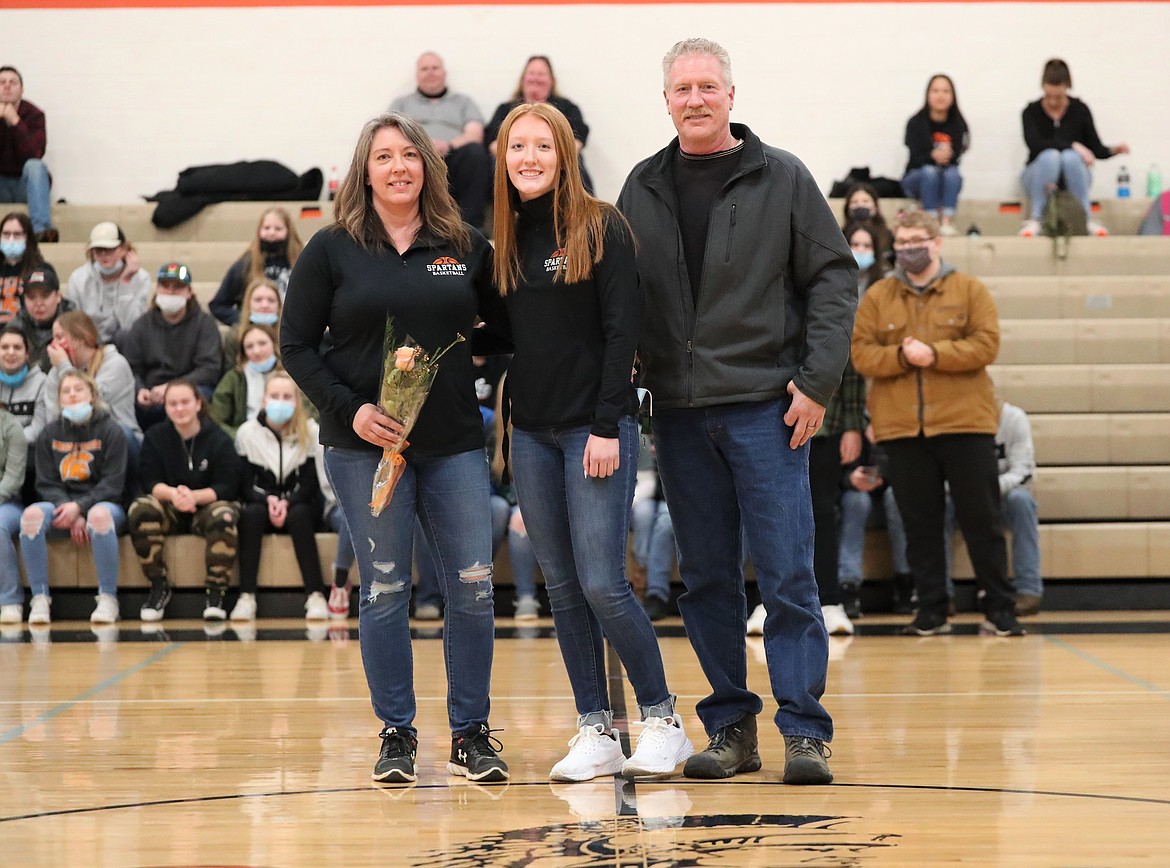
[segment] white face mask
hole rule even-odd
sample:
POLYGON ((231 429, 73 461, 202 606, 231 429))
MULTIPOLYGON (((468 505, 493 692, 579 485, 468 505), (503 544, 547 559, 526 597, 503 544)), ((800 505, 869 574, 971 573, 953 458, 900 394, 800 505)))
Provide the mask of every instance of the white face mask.
POLYGON ((179 312, 187 306, 188 300, 187 296, 164 294, 160 293, 156 295, 156 303, 159 309, 165 314, 174 314, 179 312))

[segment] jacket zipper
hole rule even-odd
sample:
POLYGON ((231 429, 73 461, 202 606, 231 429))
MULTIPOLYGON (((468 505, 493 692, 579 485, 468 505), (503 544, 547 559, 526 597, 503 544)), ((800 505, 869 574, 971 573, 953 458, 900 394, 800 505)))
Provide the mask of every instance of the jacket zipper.
POLYGON ((729 228, 728 229, 727 242, 724 263, 730 262, 733 239, 736 222, 736 205, 734 202, 731 207, 729 228))

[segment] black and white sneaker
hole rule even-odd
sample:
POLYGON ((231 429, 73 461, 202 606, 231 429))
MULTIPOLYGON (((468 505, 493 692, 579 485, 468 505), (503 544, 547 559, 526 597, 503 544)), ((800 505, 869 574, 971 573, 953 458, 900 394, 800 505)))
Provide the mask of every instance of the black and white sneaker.
POLYGON ((226 586, 215 584, 206 584, 205 589, 205 607, 203 611, 203 620, 208 621, 223 621, 227 619, 227 612, 225 608, 226 586))
POLYGON ((911 623, 902 628, 902 635, 929 636, 947 634, 953 630, 945 613, 924 610, 920 609, 911 623))
POLYGON ((409 730, 389 727, 380 734, 382 741, 379 757, 371 776, 374 781, 383 784, 401 784, 412 783, 417 780, 416 764, 417 736, 409 730))
POLYGON ((140 617, 143 622, 160 622, 163 618, 165 608, 172 596, 172 589, 165 576, 153 580, 146 600, 140 610, 140 617))
POLYGON ((1026 635, 1026 631, 1012 610, 1004 610, 997 612, 988 613, 980 627, 980 635, 992 635, 1000 637, 1018 637, 1026 635))
POLYGON ((506 782, 510 776, 507 764, 499 757, 497 752, 503 749, 502 743, 491 735, 491 731, 485 722, 464 731, 453 734, 450 760, 446 768, 450 774, 464 776, 469 780, 481 783, 491 783, 506 782))

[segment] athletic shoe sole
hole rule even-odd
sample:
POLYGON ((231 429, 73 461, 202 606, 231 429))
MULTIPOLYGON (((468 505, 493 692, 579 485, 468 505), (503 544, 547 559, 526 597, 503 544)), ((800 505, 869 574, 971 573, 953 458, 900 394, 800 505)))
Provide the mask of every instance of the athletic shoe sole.
POLYGON ((632 756, 622 767, 621 774, 626 777, 635 777, 673 774, 678 766, 694 755, 694 747, 689 744, 680 750, 673 762, 668 766, 640 766, 634 765, 632 756))
POLYGON ((376 773, 371 773, 371 779, 376 783, 387 785, 391 785, 409 783, 413 783, 417 781, 417 773, 409 773, 400 769, 392 769, 380 775, 376 773))
POLYGON ((507 770, 497 766, 493 766, 474 776, 467 767, 448 762, 447 767, 448 774, 465 777, 469 780, 482 783, 506 782, 510 776, 507 770))
POLYGON ((556 782, 578 783, 588 781, 598 777, 604 777, 622 774, 624 764, 627 760, 623 759, 606 765, 600 766, 591 772, 575 775, 563 773, 550 772, 549 780, 556 782))
POLYGON ((684 776, 693 779, 718 779, 729 778, 737 774, 756 772, 762 768, 762 763, 758 754, 750 756, 733 768, 726 769, 719 765, 717 761, 702 758, 701 754, 695 754, 684 768, 684 776))

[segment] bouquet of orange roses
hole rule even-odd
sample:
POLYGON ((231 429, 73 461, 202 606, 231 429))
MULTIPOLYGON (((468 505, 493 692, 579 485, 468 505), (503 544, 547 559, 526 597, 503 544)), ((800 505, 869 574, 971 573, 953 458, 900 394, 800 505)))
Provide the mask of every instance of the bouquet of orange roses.
POLYGON ((410 444, 405 438, 414 425, 425 402, 438 371, 438 360, 456 345, 466 339, 459 333, 453 343, 431 356, 408 335, 401 345, 396 346, 393 316, 387 319, 384 345, 385 359, 379 403, 382 409, 404 427, 402 437, 396 447, 385 449, 376 471, 372 488, 371 515, 378 516, 389 502, 407 463, 400 453, 410 444))

